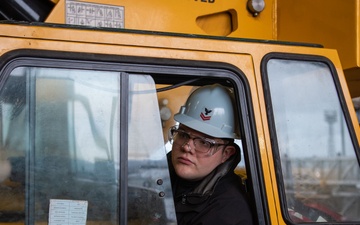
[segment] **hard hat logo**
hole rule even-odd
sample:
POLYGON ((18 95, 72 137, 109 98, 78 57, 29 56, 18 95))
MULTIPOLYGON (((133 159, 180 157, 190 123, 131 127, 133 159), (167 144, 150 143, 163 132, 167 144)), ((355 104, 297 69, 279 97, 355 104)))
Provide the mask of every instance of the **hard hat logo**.
POLYGON ((214 110, 209 110, 206 108, 205 107, 204 112, 201 112, 200 116, 203 121, 206 121, 211 119, 211 115, 207 115, 209 114, 214 110), (204 113, 205 111, 205 115, 204 113))

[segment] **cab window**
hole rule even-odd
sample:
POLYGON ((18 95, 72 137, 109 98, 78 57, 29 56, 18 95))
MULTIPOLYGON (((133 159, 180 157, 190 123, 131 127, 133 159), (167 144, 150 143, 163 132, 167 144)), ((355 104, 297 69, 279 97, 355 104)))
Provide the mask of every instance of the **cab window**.
POLYGON ((1 101, 1 172, 0 196, 2 200, 0 204, 1 222, 22 222, 28 224, 66 224, 71 221, 80 224, 118 224, 121 219, 119 208, 127 208, 127 224, 149 224, 155 220, 162 224, 175 221, 171 199, 172 195, 166 161, 164 157, 165 151, 154 81, 149 75, 129 76, 125 83, 120 80, 121 72, 110 71, 19 66, 13 69, 2 84, 0 95, 1 101), (125 112, 120 108, 122 104, 129 104, 125 112), (122 89, 127 89, 129 94, 122 95, 122 89), (122 196, 127 196, 127 202, 121 202, 122 196), (118 151, 122 148, 129 151, 118 151))
MULTIPOLYGON (((0 196, 0 224, 63 224, 67 222, 82 224, 176 224, 176 219, 166 155, 171 148, 167 135, 170 127, 176 124, 172 118, 184 103, 191 92, 200 86, 217 83, 227 86, 236 93, 237 115, 239 119, 239 130, 252 130, 248 117, 250 101, 249 93, 245 92, 245 82, 240 72, 236 74, 228 70, 202 67, 193 68, 177 66, 132 64, 110 62, 106 63, 98 63, 67 59, 60 60, 56 59, 20 58, 9 62, 2 71, 0 83, 0 196)), ((249 159, 255 157, 256 142, 249 132, 241 132, 241 138, 236 141, 242 152, 242 159, 236 171, 244 182, 257 184, 248 188, 252 197, 261 192, 257 179, 249 172, 257 167, 249 164, 249 159)), ((259 204, 254 205, 254 210, 261 212, 264 208, 258 199, 259 204)))
POLYGON ((360 207, 359 182, 360 170, 356 152, 358 148, 350 125, 348 113, 343 106, 342 93, 335 88, 338 83, 332 75, 332 69, 326 61, 316 60, 270 58, 266 62, 266 88, 270 91, 265 94, 271 107, 268 112, 270 125, 274 128, 272 148, 277 159, 276 168, 281 167, 277 176, 280 185, 279 189, 285 217, 292 223, 315 222, 349 222, 360 221, 359 211, 360 207))

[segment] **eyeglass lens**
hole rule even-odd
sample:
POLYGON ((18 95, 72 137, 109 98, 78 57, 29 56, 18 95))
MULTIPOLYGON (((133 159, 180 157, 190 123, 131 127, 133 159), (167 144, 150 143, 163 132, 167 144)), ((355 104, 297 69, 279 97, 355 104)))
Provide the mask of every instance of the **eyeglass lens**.
POLYGON ((195 147, 195 151, 203 153, 207 153, 214 145, 214 144, 208 141, 203 138, 194 136, 192 138, 190 134, 189 134, 184 131, 175 129, 171 131, 173 139, 174 142, 180 145, 184 145, 185 144, 191 139, 192 139, 195 147))

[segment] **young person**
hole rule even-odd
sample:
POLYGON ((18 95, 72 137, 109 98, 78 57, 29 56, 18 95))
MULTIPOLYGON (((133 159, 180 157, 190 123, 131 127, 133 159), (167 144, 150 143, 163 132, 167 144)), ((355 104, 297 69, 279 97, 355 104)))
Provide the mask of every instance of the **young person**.
POLYGON ((169 138, 172 144, 172 150, 168 154, 168 158, 176 212, 177 220, 179 225, 212 225, 249 224, 253 223, 251 212, 240 177, 235 174, 234 170, 240 160, 240 148, 234 143, 235 133, 235 116, 231 90, 217 84, 201 87, 194 91, 187 100, 185 106, 181 107, 180 112, 173 117, 180 124, 171 128, 169 134, 169 138))

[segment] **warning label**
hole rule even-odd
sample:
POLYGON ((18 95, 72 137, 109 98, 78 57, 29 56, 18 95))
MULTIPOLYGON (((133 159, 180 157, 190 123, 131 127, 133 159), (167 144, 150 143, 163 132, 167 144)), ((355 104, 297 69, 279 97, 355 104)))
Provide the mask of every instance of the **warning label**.
POLYGON ((66 15, 66 24, 78 25, 98 27, 117 28, 124 28, 124 7, 120 6, 107 5, 103 4, 99 4, 86 2, 82 2, 70 0, 66 0, 66 5, 65 3, 66 11, 65 9, 66 15))
POLYGON ((49 214, 49 225, 84 225, 86 224, 87 214, 87 209, 88 203, 87 201, 71 200, 53 199, 50 199, 49 214))

